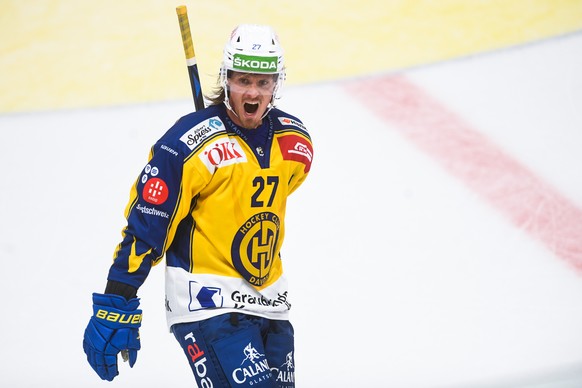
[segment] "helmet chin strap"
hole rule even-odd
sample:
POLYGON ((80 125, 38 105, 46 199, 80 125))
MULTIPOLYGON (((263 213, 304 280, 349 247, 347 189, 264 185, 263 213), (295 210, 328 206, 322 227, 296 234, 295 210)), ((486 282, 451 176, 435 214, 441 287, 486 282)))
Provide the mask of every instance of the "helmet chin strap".
POLYGON ((230 93, 229 89, 227 85, 224 86, 225 90, 225 94, 224 103, 228 110, 229 109, 238 119, 239 117, 238 115, 232 107, 229 102, 229 93, 230 93))

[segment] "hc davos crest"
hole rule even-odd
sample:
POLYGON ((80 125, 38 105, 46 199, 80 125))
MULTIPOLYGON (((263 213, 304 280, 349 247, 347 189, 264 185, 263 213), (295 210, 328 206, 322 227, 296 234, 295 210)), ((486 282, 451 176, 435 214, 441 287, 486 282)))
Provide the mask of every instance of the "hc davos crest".
POLYGON ((231 256, 235 267, 245 280, 255 286, 260 286, 266 283, 269 278, 270 270, 275 258, 276 247, 278 243, 280 228, 280 220, 276 214, 269 212, 261 212, 248 219, 239 229, 234 237, 231 249, 231 256))

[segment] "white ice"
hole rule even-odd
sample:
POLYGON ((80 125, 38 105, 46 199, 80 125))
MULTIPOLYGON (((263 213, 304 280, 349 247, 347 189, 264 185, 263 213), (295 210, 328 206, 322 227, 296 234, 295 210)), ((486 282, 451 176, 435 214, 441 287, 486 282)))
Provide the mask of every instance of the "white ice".
MULTIPOLYGON (((282 252, 293 296, 292 320, 296 330, 296 378, 298 387, 491 388, 505 387, 566 388, 582 387, 582 277, 580 271, 548 249, 544 244, 513 225, 501 213, 401 135, 392 125, 369 113, 338 82, 288 87, 279 106, 301 118, 310 130, 315 146, 314 166, 307 182, 289 199, 287 239, 282 252)), ((114 247, 119 241, 129 188, 145 162, 150 145, 180 116, 192 110, 191 100, 142 105, 0 116, 0 215, 0 238, 2 313, 0 320, 0 387, 194 387, 194 381, 184 355, 164 324, 163 264, 155 268, 140 292, 144 314, 141 350, 133 370, 124 364, 114 383, 102 382, 87 364, 82 348, 82 335, 91 313, 91 292, 102 292, 114 247)), ((576 205, 582 209, 582 33, 405 71, 406 76, 576 205)))

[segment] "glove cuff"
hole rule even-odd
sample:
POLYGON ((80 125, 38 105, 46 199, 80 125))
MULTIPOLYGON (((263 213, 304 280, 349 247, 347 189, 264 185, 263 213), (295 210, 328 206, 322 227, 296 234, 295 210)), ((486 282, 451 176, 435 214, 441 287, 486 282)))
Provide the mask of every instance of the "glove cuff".
POLYGON ((123 296, 114 294, 107 294, 93 293, 93 303, 97 305, 112 307, 124 311, 131 311, 136 310, 139 306, 139 298, 134 298, 127 301, 123 296))
POLYGON ((111 294, 103 294, 93 293, 93 308, 94 316, 99 322, 108 327, 113 329, 126 328, 140 328, 142 319, 142 310, 138 309, 139 305, 139 299, 135 298, 128 301, 122 296, 111 294))

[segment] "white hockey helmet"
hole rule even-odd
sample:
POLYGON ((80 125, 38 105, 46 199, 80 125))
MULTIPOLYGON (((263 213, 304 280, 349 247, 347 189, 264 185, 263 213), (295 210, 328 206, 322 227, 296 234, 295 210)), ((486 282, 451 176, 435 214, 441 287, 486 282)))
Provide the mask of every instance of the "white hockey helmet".
POLYGON ((279 99, 279 93, 285 77, 285 73, 283 51, 276 33, 270 26, 251 24, 241 24, 232 31, 230 38, 225 46, 223 54, 223 60, 220 71, 221 86, 225 89, 225 102, 228 108, 232 110, 228 100, 228 89, 227 85, 228 71, 234 71, 247 73, 266 74, 276 74, 278 75, 276 84, 271 102, 271 107, 274 107, 274 100, 279 99))

